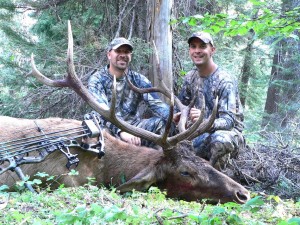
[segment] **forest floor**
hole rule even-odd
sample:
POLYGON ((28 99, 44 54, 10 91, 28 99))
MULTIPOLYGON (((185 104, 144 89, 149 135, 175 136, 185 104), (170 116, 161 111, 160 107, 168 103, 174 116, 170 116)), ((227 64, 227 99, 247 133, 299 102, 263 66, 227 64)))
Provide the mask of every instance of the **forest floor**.
POLYGON ((261 144, 256 144, 251 146, 247 146, 245 149, 241 150, 237 158, 231 160, 227 170, 223 172, 229 175, 250 189, 260 193, 261 194, 271 194, 279 196, 286 199, 292 198, 296 200, 300 200, 300 150, 287 146, 282 147, 274 146, 274 147, 261 144))

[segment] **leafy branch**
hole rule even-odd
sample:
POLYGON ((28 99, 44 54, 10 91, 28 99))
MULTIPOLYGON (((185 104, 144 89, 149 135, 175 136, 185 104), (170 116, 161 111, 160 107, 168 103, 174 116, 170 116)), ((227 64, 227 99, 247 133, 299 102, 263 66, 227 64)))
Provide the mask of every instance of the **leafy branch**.
POLYGON ((172 20, 170 24, 186 24, 197 29, 205 30, 212 33, 217 33, 222 32, 226 36, 238 36, 236 35, 245 36, 250 32, 254 32, 257 38, 276 37, 280 38, 287 37, 291 37, 296 39, 300 39, 295 35, 293 35, 293 32, 300 29, 300 20, 299 16, 300 12, 300 7, 297 7, 292 10, 288 11, 283 14, 272 11, 268 9, 254 10, 254 14, 258 16, 252 17, 248 15, 242 14, 230 15, 223 13, 212 15, 208 13, 201 15, 195 15, 187 17, 182 17, 176 20, 172 20))

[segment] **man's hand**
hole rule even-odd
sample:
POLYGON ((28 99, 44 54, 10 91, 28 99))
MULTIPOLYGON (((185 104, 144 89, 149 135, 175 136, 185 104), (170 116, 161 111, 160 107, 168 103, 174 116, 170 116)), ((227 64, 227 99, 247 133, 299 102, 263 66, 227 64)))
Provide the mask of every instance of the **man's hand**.
POLYGON ((201 111, 200 109, 192 108, 191 107, 189 118, 190 116, 190 120, 194 123, 197 121, 200 116, 201 112, 201 111))
POLYGON ((126 132, 122 131, 121 130, 120 134, 119 134, 121 139, 126 142, 129 143, 139 146, 141 145, 141 138, 135 136, 126 132))

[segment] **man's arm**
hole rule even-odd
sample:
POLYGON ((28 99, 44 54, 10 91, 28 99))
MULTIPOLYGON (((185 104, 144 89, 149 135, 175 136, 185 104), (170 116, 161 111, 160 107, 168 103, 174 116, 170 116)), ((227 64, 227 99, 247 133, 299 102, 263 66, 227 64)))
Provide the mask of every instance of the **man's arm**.
MULTIPOLYGON (((99 71, 98 72, 91 75, 88 82, 88 89, 93 95, 97 100, 103 108, 108 109, 110 106, 108 99, 105 93, 105 88, 102 83, 100 77, 101 75, 99 71)), ((100 120, 102 125, 106 127, 116 136, 118 136, 121 131, 118 127, 113 124, 100 115, 100 120)), ((106 85, 109 86, 108 88, 112 87, 111 86, 111 82, 107 81, 106 85)))
POLYGON ((222 86, 218 92, 219 97, 218 112, 218 117, 215 121, 213 127, 214 130, 230 130, 234 127, 235 123, 235 117, 237 113, 237 109, 236 92, 234 84, 230 82, 225 82, 222 86))

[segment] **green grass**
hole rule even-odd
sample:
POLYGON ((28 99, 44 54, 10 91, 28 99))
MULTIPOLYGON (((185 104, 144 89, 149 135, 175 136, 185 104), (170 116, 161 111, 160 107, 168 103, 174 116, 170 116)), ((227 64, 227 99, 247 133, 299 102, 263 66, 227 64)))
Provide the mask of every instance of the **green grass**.
POLYGON ((52 192, 44 190, 37 194, 32 193, 28 191, 22 192, 0 192, 0 224, 6 225, 21 224, 45 225, 52 224, 58 224, 62 225, 69 224, 152 224, 219 224, 262 224, 295 225, 300 224, 300 202, 295 202, 292 200, 282 200, 276 196, 259 196, 252 192, 252 198, 247 204, 239 205, 235 203, 231 203, 212 205, 205 202, 188 202, 166 198, 165 194, 160 191, 156 188, 150 188, 147 193, 136 192, 134 191, 125 195, 118 194, 115 189, 111 190, 90 185, 83 186, 85 187, 69 188, 60 188, 52 192))

